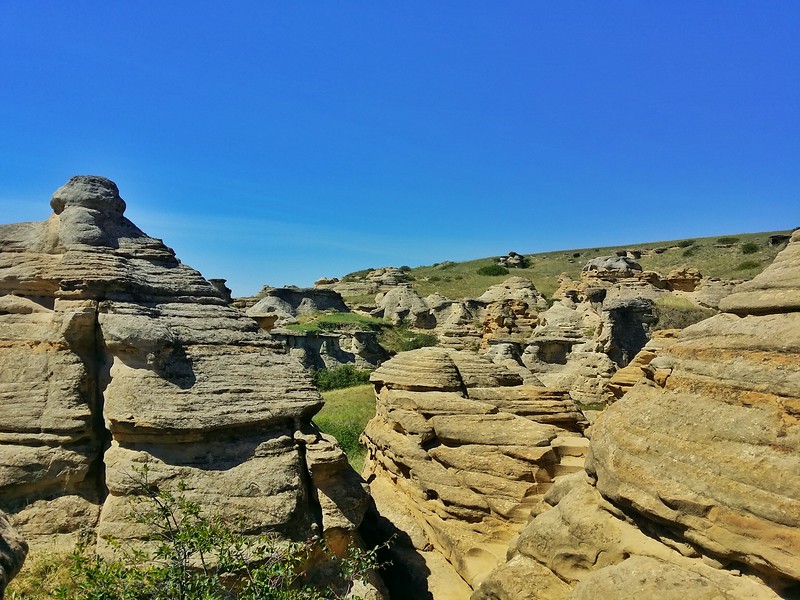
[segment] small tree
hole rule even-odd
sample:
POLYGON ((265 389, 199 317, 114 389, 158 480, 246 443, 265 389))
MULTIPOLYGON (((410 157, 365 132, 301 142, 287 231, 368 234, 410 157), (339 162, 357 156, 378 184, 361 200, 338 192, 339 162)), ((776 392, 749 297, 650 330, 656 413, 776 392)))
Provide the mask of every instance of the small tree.
POLYGON ((343 598, 355 580, 363 578, 367 571, 377 566, 376 550, 366 552, 352 546, 346 558, 328 557, 335 567, 334 584, 323 588, 309 586, 304 566, 311 553, 318 552, 319 542, 292 543, 265 536, 252 537, 239 533, 237 527, 220 516, 207 516, 199 504, 186 498, 184 484, 180 483, 176 493, 162 490, 149 481, 147 464, 134 474, 138 496, 130 519, 147 526, 155 546, 152 550, 123 548, 118 542, 112 542, 120 552, 121 559, 109 560, 89 552, 85 545, 79 545, 70 557, 69 565, 70 581, 58 587, 52 596, 60 600, 316 600, 343 598))

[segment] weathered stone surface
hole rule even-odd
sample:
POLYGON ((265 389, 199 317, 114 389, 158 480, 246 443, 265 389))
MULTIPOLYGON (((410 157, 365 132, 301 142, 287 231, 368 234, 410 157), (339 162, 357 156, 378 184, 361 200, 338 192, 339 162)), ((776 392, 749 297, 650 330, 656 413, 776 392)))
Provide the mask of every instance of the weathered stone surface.
POLYGON ((770 266, 752 280, 741 285, 736 292, 720 301, 720 310, 742 315, 747 314, 757 314, 778 313, 800 310, 800 230, 795 230, 787 247, 781 251, 770 266))
POLYGON ((375 317, 388 319, 395 324, 405 322, 414 327, 430 328, 435 325, 435 321, 430 312, 428 307, 421 297, 417 294, 408 283, 391 288, 376 299, 377 307, 371 314, 375 317))
POLYGON ((247 315, 265 324, 271 321, 273 325, 282 325, 296 321, 295 316, 325 311, 350 312, 341 295, 334 290, 317 288, 297 288, 293 287, 275 288, 266 285, 257 296, 252 299, 239 299, 236 303, 237 307, 246 308, 247 315))
MULTIPOLYGON (((544 499, 554 507, 538 514, 520 535, 510 554, 536 562, 517 561, 528 566, 531 579, 542 565, 573 588, 567 598, 763 598, 794 597, 800 587, 800 312, 796 311, 793 279, 800 265, 795 238, 762 277, 720 304, 735 313, 719 314, 682 331, 677 338, 657 349, 641 371, 645 375, 624 396, 599 416, 592 427, 585 474, 578 473, 555 484, 544 499)), ((494 591, 501 571, 485 580, 492 598, 517 598, 516 592, 494 591)))
MULTIPOLYGON (((584 419, 567 393, 522 384, 519 376, 471 353, 438 348, 429 348, 399 354, 372 374, 377 393, 377 416, 370 421, 363 436, 369 450, 365 469, 379 514, 405 533, 409 545, 424 553, 433 550, 443 557, 457 575, 472 589, 502 560, 507 543, 527 520, 556 475, 581 470, 587 445, 579 432, 584 419)), ((439 590, 430 590, 436 599, 451 597, 439 590)), ((439 564, 426 559, 425 564, 439 564)))
POLYGON ((627 366, 616 371, 608 383, 607 390, 612 399, 619 399, 638 382, 643 379, 650 379, 662 385, 672 369, 658 369, 650 365, 660 351, 674 343, 680 330, 656 330, 649 341, 627 366))
POLYGON ((293 331, 286 328, 271 329, 271 336, 285 345, 290 355, 298 360, 308 369, 333 368, 347 364, 353 365, 361 369, 374 369, 390 358, 390 353, 379 344, 377 331, 342 330, 338 332, 305 334, 293 331))
POLYGON ((2 597, 5 589, 10 581, 20 570, 27 554, 28 548, 26 543, 22 538, 15 530, 4 514, 0 511, 0 597, 2 597))
POLYGON ((745 577, 708 568, 695 570, 650 557, 635 556, 621 563, 591 574, 577 584, 569 600, 594 600, 598 598, 605 600, 684 600, 688 598, 699 600, 738 599, 778 600, 779 596, 771 590, 745 577))
POLYGON ((168 490, 183 480, 188 498, 231 517, 241 517, 248 532, 275 531, 293 539, 307 539, 319 532, 338 550, 353 536, 366 507, 364 489, 333 441, 321 435, 309 421, 323 403, 302 365, 252 320, 229 306, 226 294, 180 261, 162 241, 149 237, 123 216, 125 205, 112 181, 98 177, 75 177, 53 195, 54 214, 46 222, 0 226, 0 390, 4 410, 0 418, 0 505, 32 544, 72 543, 82 530, 96 530, 101 550, 109 536, 124 540, 140 540, 144 532, 125 518, 145 464, 149 480, 168 490))

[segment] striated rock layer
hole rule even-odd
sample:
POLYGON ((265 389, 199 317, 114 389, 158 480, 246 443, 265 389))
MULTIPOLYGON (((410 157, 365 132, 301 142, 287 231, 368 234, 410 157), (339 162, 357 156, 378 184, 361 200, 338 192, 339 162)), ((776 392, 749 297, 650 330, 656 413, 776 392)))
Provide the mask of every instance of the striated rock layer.
POLYGON ((685 329, 674 342, 661 348, 643 372, 648 375, 599 417, 594 425, 586 470, 559 482, 545 498, 554 507, 534 518, 512 547, 511 559, 488 577, 472 599, 571 598, 788 598, 800 595, 800 311, 800 232, 795 232, 789 245, 764 272, 719 304, 725 312, 685 329))
POLYGON ((342 477, 333 485, 332 473, 348 471, 347 463, 337 445, 317 432, 309 421, 323 403, 303 367, 251 319, 227 305, 226 295, 181 261, 160 240, 149 237, 123 216, 125 205, 114 183, 101 177, 75 176, 52 196, 53 215, 45 222, 0 226, 0 395, 4 408, 0 420, 0 508, 8 512, 19 531, 32 543, 73 542, 83 530, 96 530, 101 548, 107 538, 137 539, 144 533, 126 519, 131 495, 136 493, 137 470, 147 463, 149 480, 167 490, 183 479, 188 497, 232 517, 241 517, 250 532, 277 531, 290 538, 305 539, 322 528, 333 541, 358 527, 367 499, 356 478, 342 477))
MULTIPOLYGON (((424 587, 435 598, 464 598, 504 557, 510 539, 516 535, 557 475, 581 469, 587 441, 580 433, 584 419, 567 393, 523 383, 519 375, 468 352, 439 348, 427 348, 400 354, 373 372, 378 407, 363 436, 369 451, 365 469, 379 516, 403 532, 396 548, 395 563, 425 562, 431 574, 424 587)), ((406 597, 422 597, 419 588, 405 591, 406 597)))

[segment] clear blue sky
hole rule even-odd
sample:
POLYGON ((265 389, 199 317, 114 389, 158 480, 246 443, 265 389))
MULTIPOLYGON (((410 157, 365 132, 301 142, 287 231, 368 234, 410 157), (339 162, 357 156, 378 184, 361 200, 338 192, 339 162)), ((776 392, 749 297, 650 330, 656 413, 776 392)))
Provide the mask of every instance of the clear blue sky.
POLYGON ((207 277, 226 277, 237 296, 254 292, 266 283, 309 285, 317 278, 383 265, 416 265, 494 255, 800 227, 800 1, 579 2, 363 1, 116 2, 3 0, 0 4, 0 222, 46 219, 50 194, 74 174, 100 174, 115 180, 128 204, 127 216, 148 233, 161 238, 207 277))

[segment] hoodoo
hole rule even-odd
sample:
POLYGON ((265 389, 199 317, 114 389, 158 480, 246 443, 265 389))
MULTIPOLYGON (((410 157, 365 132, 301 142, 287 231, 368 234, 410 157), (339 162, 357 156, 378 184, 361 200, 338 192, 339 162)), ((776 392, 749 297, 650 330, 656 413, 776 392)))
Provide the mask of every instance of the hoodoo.
POLYGON ((101 550, 109 535, 124 541, 138 539, 143 533, 127 519, 136 470, 147 464, 149 480, 167 491, 184 481, 187 497, 230 517, 242 517, 249 532, 275 531, 287 538, 304 540, 321 533, 335 549, 354 536, 366 506, 366 493, 334 440, 321 434, 310 420, 323 404, 305 369, 249 317, 227 305, 225 295, 195 270, 181 263, 162 241, 146 235, 124 216, 126 206, 112 180, 94 176, 77 176, 56 191, 51 200, 53 215, 44 222, 0 226, 0 435, 0 506, 31 545, 72 544, 83 531, 95 531, 101 550))

